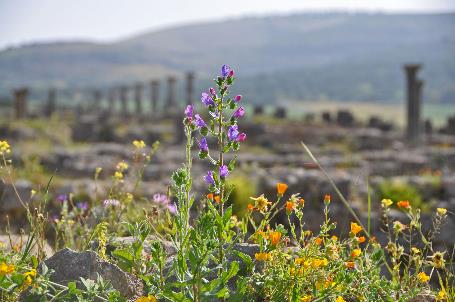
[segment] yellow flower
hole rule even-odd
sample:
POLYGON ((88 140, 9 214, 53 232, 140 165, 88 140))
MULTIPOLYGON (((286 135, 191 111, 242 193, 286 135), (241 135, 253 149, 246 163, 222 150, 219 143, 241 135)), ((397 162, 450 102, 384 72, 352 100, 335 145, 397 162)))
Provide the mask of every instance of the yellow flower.
POLYGON ((11 152, 10 146, 7 141, 0 141, 0 155, 10 154, 9 153, 11 152))
POLYGON ((436 298, 439 301, 446 300, 447 298, 446 292, 444 290, 440 290, 437 295, 436 298))
POLYGON ((122 180, 123 178, 123 173, 119 171, 116 171, 114 174, 114 179, 118 180, 122 180))
POLYGON ((421 252, 418 248, 414 247, 412 247, 411 250, 414 255, 418 255, 422 253, 421 252))
POLYGON ((394 202, 390 199, 382 199, 381 204, 381 206, 385 208, 390 207, 393 203, 394 202))
POLYGON ((420 282, 423 283, 427 283, 429 281, 430 277, 424 272, 419 272, 417 276, 420 282))
POLYGON ((146 296, 148 297, 142 296, 144 297, 140 297, 134 302, 156 302, 157 300, 154 296, 150 295, 146 296))
POLYGON ((13 264, 9 264, 9 265, 4 262, 3 262, 1 263, 0 264, 0 276, 1 276, 13 273, 15 269, 15 266, 13 264))
POLYGON ((134 140, 132 143, 136 149, 142 149, 146 147, 146 145, 144 141, 142 140, 134 140))
POLYGON ((24 282, 23 285, 24 287, 28 286, 32 283, 33 279, 36 275, 36 271, 37 270, 33 269, 28 272, 26 272, 23 274, 24 278, 24 282))
POLYGON ((361 249, 354 249, 351 253, 351 257, 354 258, 358 257, 361 253, 361 249))
POLYGON ((277 183, 277 192, 278 196, 282 197, 286 191, 288 187, 289 186, 283 183, 277 183))
POLYGON ((399 221, 394 221, 393 224, 393 228, 396 233, 399 233, 405 230, 406 229, 406 225, 403 224, 399 221))
POLYGON ((334 234, 331 238, 331 240, 336 242, 338 239, 339 238, 335 235, 334 234))
POLYGON ((276 246, 279 242, 281 238, 282 234, 281 233, 277 231, 272 231, 274 232, 270 232, 268 238, 269 236, 269 240, 270 240, 272 245, 276 246))
POLYGON ((350 229, 351 227, 351 232, 355 235, 361 231, 362 231, 362 227, 356 223, 355 222, 351 222, 350 229))
POLYGON ((351 261, 349 261, 345 263, 345 266, 350 269, 354 269, 355 267, 355 262, 351 261))
POLYGON ((321 245, 323 241, 320 237, 316 237, 314 241, 315 241, 315 244, 319 246, 320 245, 321 245))
POLYGON ((271 256, 270 253, 269 253, 259 252, 261 253, 256 253, 255 256, 256 260, 261 261, 267 261, 271 260, 271 256))
POLYGON ((305 295, 300 298, 300 302, 310 302, 312 300, 312 296, 310 295, 305 295))
POLYGON ((30 198, 34 197, 36 194, 37 193, 36 190, 32 189, 31 191, 31 195, 30 198))
POLYGON ((445 208, 437 208, 437 213, 439 216, 443 216, 446 215, 447 211, 447 209, 445 208))
POLYGON ((272 202, 269 202, 267 198, 265 198, 264 194, 263 194, 258 197, 255 198, 251 197, 249 198, 255 201, 255 206, 258 210, 263 212, 266 211, 267 211, 268 207, 271 203, 272 202))
POLYGON ((319 268, 319 267, 328 265, 328 260, 326 258, 320 259, 317 258, 313 259, 311 264, 313 268, 319 268))
POLYGON ((126 162, 122 161, 123 162, 119 162, 116 167, 116 170, 122 172, 128 169, 128 164, 126 162))
POLYGON ((443 253, 439 252, 435 252, 431 257, 432 259, 432 263, 435 268, 443 268, 445 266, 445 262, 443 253))
POLYGON ((346 302, 342 296, 338 296, 335 301, 336 302, 346 302))

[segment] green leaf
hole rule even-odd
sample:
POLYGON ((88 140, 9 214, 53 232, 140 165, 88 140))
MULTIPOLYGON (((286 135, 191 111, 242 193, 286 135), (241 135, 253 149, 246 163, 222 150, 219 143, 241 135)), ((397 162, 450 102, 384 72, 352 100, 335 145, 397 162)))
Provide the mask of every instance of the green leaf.
POLYGON ((228 207, 225 212, 223 218, 223 224, 226 225, 229 221, 232 215, 232 205, 228 207))
POLYGON ((208 132, 208 128, 206 127, 202 127, 200 130, 201 135, 203 136, 207 136, 208 132))
POLYGON ((253 267, 253 261, 249 255, 239 251, 234 251, 234 252, 243 262, 246 266, 246 270, 247 272, 251 272, 253 267))

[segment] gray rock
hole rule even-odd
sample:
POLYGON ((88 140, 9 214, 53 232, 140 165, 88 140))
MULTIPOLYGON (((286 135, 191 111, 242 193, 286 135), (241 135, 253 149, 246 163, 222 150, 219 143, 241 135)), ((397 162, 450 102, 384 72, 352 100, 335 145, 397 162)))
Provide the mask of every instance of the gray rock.
POLYGON ((122 296, 128 299, 128 301, 134 301, 139 297, 144 295, 144 286, 141 280, 130 274, 121 270, 117 265, 110 263, 102 259, 94 251, 77 252, 67 248, 61 250, 45 261, 45 263, 50 269, 55 270, 50 280, 65 285, 70 281, 78 281, 82 278, 96 280, 97 273, 105 280, 110 282, 114 288, 118 290, 122 296))
MULTIPOLYGON (((0 180, 0 211, 14 211, 21 210, 19 211, 25 210, 23 206, 20 202, 18 197, 12 185, 11 184, 7 184, 0 180)), ((18 194, 24 203, 27 203, 30 197, 32 186, 30 182, 26 180, 18 180, 14 183, 18 194)))
MULTIPOLYGON (((0 251, 7 251, 7 252, 12 250, 12 247, 19 248, 22 250, 24 249, 28 239, 28 235, 25 235, 11 234, 9 235, 0 235, 0 251)), ((46 258, 52 256, 54 252, 53 251, 52 247, 47 243, 49 242, 44 242, 43 250, 45 254, 46 258)), ((38 247, 36 244, 32 246, 31 250, 31 254, 36 255, 38 255, 38 247)))

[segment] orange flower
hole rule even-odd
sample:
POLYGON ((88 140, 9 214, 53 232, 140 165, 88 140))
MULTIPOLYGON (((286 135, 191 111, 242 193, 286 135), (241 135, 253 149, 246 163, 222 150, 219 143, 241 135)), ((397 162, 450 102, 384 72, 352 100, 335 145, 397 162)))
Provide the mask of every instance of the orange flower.
POLYGON ((324 196, 324 202, 326 205, 330 204, 331 200, 331 195, 327 194, 324 196))
POLYGON ((292 201, 287 201, 286 204, 286 211, 288 214, 292 212, 293 211, 295 207, 295 203, 292 201))
POLYGON ((397 204, 398 208, 401 208, 406 209, 410 208, 410 202, 406 200, 407 201, 399 201, 397 204))
POLYGON ((298 201, 298 203, 300 207, 304 207, 305 200, 302 198, 301 197, 298 201))
POLYGON ((278 196, 282 197, 286 191, 288 187, 289 186, 283 183, 277 183, 277 192, 278 196))
POLYGON ((351 231, 354 235, 358 234, 361 230, 362 232, 362 227, 356 223, 355 222, 351 222, 350 228, 351 226, 351 231))
POLYGON ((213 193, 209 193, 208 195, 207 193, 207 198, 213 200, 214 196, 213 193))
POLYGON ((253 205, 249 203, 247 206, 247 208, 249 211, 253 211, 254 210, 254 206, 253 205))
POLYGON ((279 242, 281 238, 282 234, 281 233, 277 231, 274 231, 269 233, 269 240, 270 240, 272 245, 276 246, 279 242))
POLYGON ((317 237, 316 236, 315 241, 316 245, 321 245, 323 240, 321 238, 317 237))
POLYGON ((214 198, 215 201, 218 205, 220 202, 220 196, 216 195, 214 198))
POLYGON ((367 239, 363 236, 361 236, 357 238, 358 242, 360 243, 364 243, 366 240, 367 239))
POLYGON ((345 266, 350 269, 354 269, 355 267, 355 263, 353 261, 349 261, 345 263, 345 266))

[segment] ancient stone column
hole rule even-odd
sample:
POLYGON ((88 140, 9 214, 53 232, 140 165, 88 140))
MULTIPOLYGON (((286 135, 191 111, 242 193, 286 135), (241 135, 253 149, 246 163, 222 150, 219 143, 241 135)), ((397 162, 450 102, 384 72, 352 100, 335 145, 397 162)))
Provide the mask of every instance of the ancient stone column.
POLYGON ((27 103, 28 89, 26 88, 18 88, 20 89, 16 89, 13 91, 14 97, 14 104, 15 118, 18 119, 26 118, 28 113, 27 110, 27 103))
POLYGON ((154 80, 150 82, 150 96, 151 106, 151 110, 154 115, 156 115, 158 106, 159 88, 159 81, 155 80, 154 80))
POLYGON ((142 114, 142 105, 143 89, 143 85, 139 83, 137 83, 134 87, 134 92, 135 106, 137 116, 142 114))
POLYGON ((120 87, 120 95, 121 109, 121 113, 124 114, 128 114, 128 95, 127 97, 128 91, 128 87, 124 86, 120 87))
POLYGON ((46 105, 44 109, 44 113, 46 117, 50 117, 53 113, 55 111, 56 103, 56 93, 55 89, 51 88, 48 91, 48 96, 46 105))
POLYGON ((186 84, 187 104, 192 104, 194 100, 193 97, 194 86, 194 82, 195 76, 193 72, 188 72, 186 76, 186 84))
POLYGON ((407 80, 407 123, 406 136, 408 141, 412 143, 417 141, 419 139, 420 129, 420 97, 422 84, 418 84, 417 75, 417 71, 422 67, 418 64, 408 64, 404 66, 406 74, 407 80))
POLYGON ((167 103, 165 107, 165 111, 168 112, 172 111, 175 109, 176 103, 176 93, 175 88, 176 78, 172 76, 169 76, 167 80, 168 84, 168 88, 167 103))

